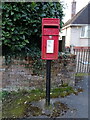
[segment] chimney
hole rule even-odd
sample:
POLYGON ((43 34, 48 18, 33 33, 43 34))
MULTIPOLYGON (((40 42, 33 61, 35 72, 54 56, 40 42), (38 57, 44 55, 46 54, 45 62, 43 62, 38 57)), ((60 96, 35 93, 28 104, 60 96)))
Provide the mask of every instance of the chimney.
POLYGON ((77 1, 73 0, 71 10, 71 19, 76 13, 76 2, 77 1))

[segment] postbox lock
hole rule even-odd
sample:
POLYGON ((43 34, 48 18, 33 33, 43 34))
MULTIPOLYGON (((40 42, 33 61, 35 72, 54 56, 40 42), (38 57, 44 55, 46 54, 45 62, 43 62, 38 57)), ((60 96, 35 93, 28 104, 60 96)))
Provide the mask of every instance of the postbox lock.
POLYGON ((52 36, 49 36, 50 39, 52 39, 52 36))

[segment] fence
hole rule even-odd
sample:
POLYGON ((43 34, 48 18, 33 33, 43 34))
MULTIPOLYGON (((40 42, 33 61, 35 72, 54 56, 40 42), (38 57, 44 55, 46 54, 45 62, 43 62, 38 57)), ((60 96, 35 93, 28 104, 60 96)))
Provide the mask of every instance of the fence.
POLYGON ((75 49, 74 47, 74 54, 77 55, 76 66, 76 73, 80 73, 78 72, 85 73, 89 73, 90 71, 90 48, 81 48, 83 49, 79 48, 75 49))

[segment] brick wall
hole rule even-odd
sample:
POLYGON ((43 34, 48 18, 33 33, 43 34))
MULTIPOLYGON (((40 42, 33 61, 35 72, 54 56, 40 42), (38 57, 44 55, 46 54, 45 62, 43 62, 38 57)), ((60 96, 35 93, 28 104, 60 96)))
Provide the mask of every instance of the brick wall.
MULTIPOLYGON (((14 59, 12 63, 6 66, 4 63, 2 66, 2 88, 5 90, 11 91, 21 89, 33 89, 38 88, 45 89, 46 75, 46 73, 45 64, 39 75, 35 74, 33 74, 32 63, 31 61, 28 68, 27 68, 25 63, 28 61, 22 60, 16 60, 14 59)), ((58 87, 62 84, 64 84, 68 83, 70 85, 74 85, 75 80, 74 76, 75 72, 75 68, 76 64, 75 55, 68 55, 67 59, 64 59, 60 57, 58 60, 52 61, 51 68, 51 86, 54 87, 58 87)), ((44 62, 46 62, 45 60, 44 62)))

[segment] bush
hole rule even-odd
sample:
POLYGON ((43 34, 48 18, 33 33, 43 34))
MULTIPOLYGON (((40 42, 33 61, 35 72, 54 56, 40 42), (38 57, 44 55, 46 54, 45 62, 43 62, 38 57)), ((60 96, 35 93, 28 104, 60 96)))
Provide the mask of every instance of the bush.
MULTIPOLYGON (((40 48, 41 44, 41 24, 42 18, 60 18, 61 23, 61 27, 63 23, 62 21, 63 13, 63 5, 61 3, 57 2, 22 2, 4 2, 2 6, 2 41, 3 55, 8 56, 8 55, 11 56, 20 53, 22 53, 22 50, 25 54, 25 51, 26 47, 30 49, 31 50, 35 51, 34 49, 40 48), (37 46, 37 48, 34 47, 34 44, 38 45, 37 46)), ((33 54, 32 56, 36 55, 37 53, 33 52, 33 54)), ((31 52, 28 54, 32 54, 31 52)))

